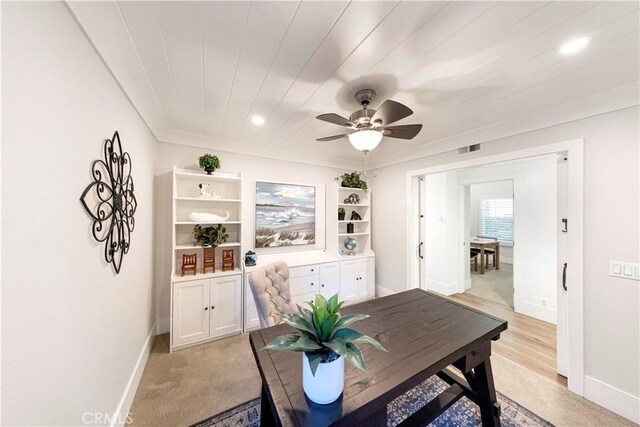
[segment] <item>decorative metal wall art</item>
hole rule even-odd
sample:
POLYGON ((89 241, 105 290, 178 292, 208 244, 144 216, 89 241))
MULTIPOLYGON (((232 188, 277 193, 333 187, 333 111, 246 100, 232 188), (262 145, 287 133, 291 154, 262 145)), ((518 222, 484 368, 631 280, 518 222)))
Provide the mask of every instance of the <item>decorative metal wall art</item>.
POLYGON ((134 184, 131 175, 132 164, 130 156, 127 152, 123 152, 118 131, 111 138, 104 141, 104 160, 95 160, 91 166, 91 173, 93 180, 86 188, 80 198, 84 208, 93 221, 91 229, 94 238, 99 242, 104 242, 104 256, 106 262, 111 263, 117 274, 119 273, 124 255, 128 253, 130 245, 130 236, 134 229, 135 223, 134 217, 137 207, 137 203, 134 193, 134 184))

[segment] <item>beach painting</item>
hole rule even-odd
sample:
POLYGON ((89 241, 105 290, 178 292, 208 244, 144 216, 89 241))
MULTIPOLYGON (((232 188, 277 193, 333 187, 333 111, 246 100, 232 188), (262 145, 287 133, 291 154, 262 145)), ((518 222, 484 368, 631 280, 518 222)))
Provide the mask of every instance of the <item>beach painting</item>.
POLYGON ((256 216, 255 247, 260 248, 315 244, 315 187, 302 185, 276 183, 272 182, 256 181, 256 204, 255 208, 256 216))

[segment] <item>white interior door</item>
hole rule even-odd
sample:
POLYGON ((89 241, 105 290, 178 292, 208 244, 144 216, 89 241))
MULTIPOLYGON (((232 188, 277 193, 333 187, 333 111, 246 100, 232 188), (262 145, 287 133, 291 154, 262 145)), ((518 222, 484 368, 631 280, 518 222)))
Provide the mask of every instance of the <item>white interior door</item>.
POLYGON ((568 193, 567 176, 567 162, 563 156, 558 162, 557 173, 557 177, 558 189, 557 194, 558 200, 557 204, 558 210, 558 235, 557 239, 558 251, 558 263, 557 267, 558 275, 557 298, 557 372, 561 375, 568 376, 568 354, 567 350, 568 336, 568 287, 567 276, 569 267, 567 263, 567 236, 570 231, 571 233, 569 221, 567 217, 568 193))
POLYGON ((425 177, 420 177, 418 185, 419 189, 418 194, 418 216, 419 214, 418 227, 419 235, 417 253, 419 269, 420 284, 420 288, 427 290, 426 268, 425 247, 425 235, 426 231, 425 216, 425 177))

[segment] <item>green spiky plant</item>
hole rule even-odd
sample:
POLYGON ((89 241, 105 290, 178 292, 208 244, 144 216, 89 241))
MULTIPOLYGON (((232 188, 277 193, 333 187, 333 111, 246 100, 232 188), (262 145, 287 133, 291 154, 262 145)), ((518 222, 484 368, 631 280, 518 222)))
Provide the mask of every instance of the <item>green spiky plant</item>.
POLYGON ((307 302, 311 309, 304 308, 297 304, 299 314, 281 314, 281 321, 295 328, 296 332, 279 336, 269 343, 262 349, 284 351, 303 352, 307 355, 312 373, 314 377, 320 363, 328 363, 336 360, 339 356, 343 356, 347 362, 364 371, 366 367, 362 354, 357 344, 365 343, 386 352, 386 348, 376 340, 357 331, 347 326, 359 320, 367 319, 370 315, 362 314, 354 314, 342 316, 339 311, 344 302, 338 302, 338 293, 328 300, 318 293, 314 302, 307 302))

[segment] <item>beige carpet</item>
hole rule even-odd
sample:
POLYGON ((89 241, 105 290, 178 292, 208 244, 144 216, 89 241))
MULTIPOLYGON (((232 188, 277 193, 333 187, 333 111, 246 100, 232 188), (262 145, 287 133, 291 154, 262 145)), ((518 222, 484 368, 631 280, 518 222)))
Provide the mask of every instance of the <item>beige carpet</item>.
POLYGON ((474 271, 473 266, 471 269, 471 288, 465 292, 475 296, 489 300, 509 307, 513 307, 513 268, 512 264, 500 263, 500 270, 496 270, 490 266, 488 270, 485 269, 485 274, 480 274, 480 269, 478 266, 478 272, 474 271))
MULTIPOLYGON (((168 354, 168 334, 156 337, 151 355, 144 371, 132 408, 133 426, 186 426, 202 420, 259 396, 260 380, 250 347, 247 335, 233 337, 182 350, 172 354, 168 354)), ((496 389, 508 397, 557 426, 633 426, 634 424, 570 392, 566 388, 494 353, 492 360, 496 389)))
POLYGON ((163 334, 156 338, 131 409, 134 426, 187 426, 255 398, 259 397, 261 384, 259 374, 248 341, 248 335, 237 336, 193 347, 169 354, 169 334, 163 334))

